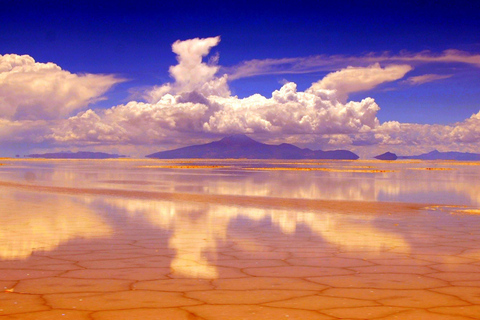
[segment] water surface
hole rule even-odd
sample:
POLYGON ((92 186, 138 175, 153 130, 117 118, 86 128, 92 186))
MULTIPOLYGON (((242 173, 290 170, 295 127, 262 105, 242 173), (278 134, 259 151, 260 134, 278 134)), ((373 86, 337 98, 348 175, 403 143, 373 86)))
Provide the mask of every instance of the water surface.
POLYGON ((0 294, 0 315, 7 319, 393 319, 475 319, 480 312, 480 239, 479 222, 480 166, 476 163, 442 162, 318 161, 255 161, 57 160, 2 160, 0 168, 0 294))

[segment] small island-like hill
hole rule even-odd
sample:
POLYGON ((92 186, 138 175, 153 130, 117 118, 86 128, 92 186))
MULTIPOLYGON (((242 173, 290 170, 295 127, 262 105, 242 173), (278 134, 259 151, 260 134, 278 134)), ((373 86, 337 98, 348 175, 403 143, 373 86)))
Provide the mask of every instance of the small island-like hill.
POLYGON ((389 161, 396 160, 398 158, 396 154, 394 153, 388 152, 386 152, 382 154, 374 157, 375 159, 389 161))

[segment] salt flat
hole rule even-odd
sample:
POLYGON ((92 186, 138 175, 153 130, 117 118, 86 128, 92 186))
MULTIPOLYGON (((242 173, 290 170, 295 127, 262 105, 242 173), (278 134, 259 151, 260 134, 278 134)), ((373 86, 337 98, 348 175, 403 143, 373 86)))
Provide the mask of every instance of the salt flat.
POLYGON ((195 160, 172 161, 142 160, 24 160, 2 159, 0 170, 0 317, 7 319, 391 319, 477 319, 480 312, 480 214, 480 164, 449 161, 313 161, 195 160))

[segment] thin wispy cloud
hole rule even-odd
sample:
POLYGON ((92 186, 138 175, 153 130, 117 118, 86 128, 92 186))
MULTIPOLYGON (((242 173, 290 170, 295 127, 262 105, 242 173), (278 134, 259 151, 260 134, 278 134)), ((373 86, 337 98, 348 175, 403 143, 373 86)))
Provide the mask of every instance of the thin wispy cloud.
POLYGON ((454 75, 450 74, 446 75, 432 74, 427 74, 423 75, 411 77, 405 80, 406 85, 407 84, 414 85, 419 85, 430 82, 446 79, 450 78, 454 75))
POLYGON ((370 53, 366 55, 358 56, 328 55, 318 55, 306 57, 256 60, 258 59, 244 61, 237 65, 221 69, 228 74, 230 80, 263 75, 286 74, 303 74, 336 70, 350 66, 358 67, 363 66, 367 66, 375 63, 390 64, 407 64, 414 66, 429 63, 462 63, 471 65, 480 69, 480 54, 473 54, 463 51, 450 49, 437 54, 429 51, 424 51, 416 53, 401 52, 400 54, 393 54, 389 52, 377 53, 370 53))

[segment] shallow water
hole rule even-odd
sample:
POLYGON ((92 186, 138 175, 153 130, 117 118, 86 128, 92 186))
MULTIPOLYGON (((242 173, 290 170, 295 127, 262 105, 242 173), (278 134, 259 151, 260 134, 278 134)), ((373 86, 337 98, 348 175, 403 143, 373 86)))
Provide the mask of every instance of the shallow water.
POLYGON ((1 160, 0 173, 0 317, 7 319, 373 319, 477 319, 480 312, 480 195, 480 165, 476 163, 441 162, 319 161, 186 161, 124 160, 78 161, 1 160))

